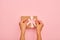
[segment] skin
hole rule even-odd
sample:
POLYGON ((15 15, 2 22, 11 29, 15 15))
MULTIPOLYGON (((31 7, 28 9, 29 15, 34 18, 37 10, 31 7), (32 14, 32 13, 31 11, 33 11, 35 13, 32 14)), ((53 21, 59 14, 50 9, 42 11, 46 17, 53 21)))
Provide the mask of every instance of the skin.
POLYGON ((37 28, 36 26, 37 36, 37 40, 42 40, 41 33, 43 26, 43 25, 42 21, 36 20, 36 24, 37 28))
MULTIPOLYGON (((26 17, 22 20, 21 21, 19 24, 21 31, 21 33, 20 40, 25 40, 25 33, 27 26, 28 25, 26 25, 28 21, 27 22, 28 17, 26 17)), ((36 28, 37 40, 42 40, 41 33, 43 26, 43 25, 42 21, 37 20, 35 21, 36 25, 36 28)))

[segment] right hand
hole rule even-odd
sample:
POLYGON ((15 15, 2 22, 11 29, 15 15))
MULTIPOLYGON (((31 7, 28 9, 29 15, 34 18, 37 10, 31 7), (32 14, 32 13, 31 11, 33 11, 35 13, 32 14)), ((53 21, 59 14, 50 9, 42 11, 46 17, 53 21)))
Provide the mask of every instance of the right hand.
POLYGON ((37 28, 36 28, 38 33, 41 32, 42 29, 44 25, 42 22, 42 21, 37 20, 35 21, 36 23, 37 28))

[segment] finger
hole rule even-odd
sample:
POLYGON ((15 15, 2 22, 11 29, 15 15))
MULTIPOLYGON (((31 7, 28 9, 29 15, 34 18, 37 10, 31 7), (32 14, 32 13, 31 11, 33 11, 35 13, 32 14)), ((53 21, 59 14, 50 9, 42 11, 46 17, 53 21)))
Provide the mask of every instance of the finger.
POLYGON ((21 16, 21 20, 26 20, 24 19, 29 18, 29 16, 21 16))
POLYGON ((36 25, 41 23, 37 20, 35 21, 36 25))
POLYGON ((24 22, 30 17, 26 16, 22 16, 21 18, 21 22, 24 22))
POLYGON ((41 21, 38 20, 38 22, 37 20, 38 24, 41 24, 41 21))
POLYGON ((40 28, 41 26, 41 31, 42 29, 44 25, 45 24, 41 24, 40 28))
POLYGON ((27 18, 24 22, 26 25, 28 23, 28 19, 27 18))
POLYGON ((38 21, 40 25, 43 25, 43 22, 42 21, 38 21))
POLYGON ((21 30, 21 22, 19 22, 19 26, 21 30))
POLYGON ((42 21, 40 21, 40 24, 39 24, 41 28, 42 29, 44 25, 42 21))
POLYGON ((23 23, 27 22, 28 19, 24 19, 26 20, 23 20, 23 23))
POLYGON ((43 27, 44 25, 42 21, 36 20, 36 25, 39 25, 43 27))
POLYGON ((19 21, 19 25, 20 27, 20 23, 19 21))
POLYGON ((22 22, 23 23, 28 19, 26 18, 20 21, 22 22))

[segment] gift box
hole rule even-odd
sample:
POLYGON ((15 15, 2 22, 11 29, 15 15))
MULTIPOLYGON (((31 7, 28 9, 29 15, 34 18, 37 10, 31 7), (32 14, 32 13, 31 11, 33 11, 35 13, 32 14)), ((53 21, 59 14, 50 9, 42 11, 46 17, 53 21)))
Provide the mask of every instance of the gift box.
POLYGON ((26 25, 27 25, 27 28, 35 28, 36 26, 35 20, 37 20, 37 16, 21 16, 21 20, 25 20, 27 18, 26 22, 27 21, 28 21, 26 25))

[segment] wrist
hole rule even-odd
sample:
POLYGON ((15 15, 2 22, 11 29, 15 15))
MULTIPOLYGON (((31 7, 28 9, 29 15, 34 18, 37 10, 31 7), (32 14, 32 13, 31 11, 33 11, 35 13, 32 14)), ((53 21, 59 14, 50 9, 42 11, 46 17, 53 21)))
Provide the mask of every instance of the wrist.
POLYGON ((26 31, 21 31, 21 35, 22 33, 24 36, 25 32, 26 31))
POLYGON ((21 35, 20 40, 25 40, 25 32, 21 31, 21 35))
POLYGON ((40 33, 38 34, 37 35, 37 40, 42 40, 41 33, 40 33))
POLYGON ((42 33, 38 30, 37 29, 37 34, 41 34, 42 33))

